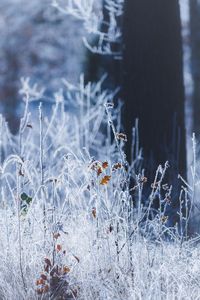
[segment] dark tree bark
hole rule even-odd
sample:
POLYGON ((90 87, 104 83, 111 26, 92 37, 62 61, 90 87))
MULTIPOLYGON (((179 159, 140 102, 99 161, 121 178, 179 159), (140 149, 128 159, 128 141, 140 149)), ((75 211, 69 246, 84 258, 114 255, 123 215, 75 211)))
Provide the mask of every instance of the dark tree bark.
POLYGON ((196 135, 198 140, 200 139, 200 3, 196 0, 191 0, 190 3, 190 22, 191 40, 192 58, 192 62, 191 67, 192 67, 193 89, 193 93, 192 97, 193 101, 193 131, 194 131, 196 135))
POLYGON ((124 27, 124 49, 123 72, 123 92, 125 105, 124 114, 125 129, 128 136, 127 153, 128 159, 131 160, 131 141, 132 129, 136 118, 139 118, 139 130, 140 144, 143 149, 143 155, 144 159, 143 164, 145 168, 149 183, 152 182, 157 166, 168 161, 171 166, 168 173, 168 180, 172 183, 176 180, 178 173, 186 177, 186 153, 185 136, 184 113, 184 93, 182 63, 182 49, 180 15, 178 0, 125 0, 124 27))

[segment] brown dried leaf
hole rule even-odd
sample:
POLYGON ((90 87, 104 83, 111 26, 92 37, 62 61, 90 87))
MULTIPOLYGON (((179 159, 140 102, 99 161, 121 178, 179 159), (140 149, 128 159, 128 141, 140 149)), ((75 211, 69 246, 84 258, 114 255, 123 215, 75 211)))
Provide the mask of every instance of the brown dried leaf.
POLYGON ((63 269, 63 274, 66 274, 70 272, 70 268, 66 266, 64 266, 63 269))
POLYGON ((107 185, 111 178, 112 177, 107 175, 103 177, 100 182, 101 185, 107 185))
POLYGON ((46 258, 44 259, 46 260, 44 260, 46 264, 46 265, 51 267, 52 265, 50 259, 46 258))
POLYGON ((102 163, 103 170, 104 169, 108 168, 108 162, 106 161, 102 163))
POLYGON ((102 172, 102 168, 100 166, 97 170, 97 176, 101 176, 100 175, 102 172))
POLYGON ((41 276, 40 276, 43 280, 47 280, 47 276, 45 274, 41 274, 41 276))
POLYGON ((95 206, 92 210, 92 214, 95 219, 96 217, 96 210, 95 206))
POLYGON ((57 252, 60 252, 62 250, 62 246, 59 244, 57 244, 56 247, 57 252))

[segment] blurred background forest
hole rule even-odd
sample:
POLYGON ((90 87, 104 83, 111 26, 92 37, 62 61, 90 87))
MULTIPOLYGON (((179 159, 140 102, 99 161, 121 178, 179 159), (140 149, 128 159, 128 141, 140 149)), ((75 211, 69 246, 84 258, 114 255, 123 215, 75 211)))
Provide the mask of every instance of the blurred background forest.
MULTIPOLYGON (((178 1, 169 1, 169 5, 163 6, 161 2, 154 0, 145 6, 145 1, 124 1, 124 14, 117 19, 118 26, 123 31, 121 45, 112 45, 114 51, 121 46, 122 56, 101 55, 97 53, 91 53, 84 45, 81 38, 85 33, 81 22, 68 15, 67 16, 51 5, 51 1, 2 0, 0 4, 0 29, 1 33, 0 44, 0 112, 4 114, 9 124, 11 131, 15 134, 18 130, 20 116, 23 108, 20 95, 21 79, 29 77, 31 82, 45 89, 43 100, 47 108, 51 104, 49 99, 56 91, 63 88, 63 78, 75 84, 79 81, 80 74, 84 72, 86 81, 97 81, 105 73, 109 74, 103 86, 109 89, 121 88, 118 96, 124 103, 124 127, 131 143, 132 128, 136 118, 139 118, 141 144, 144 149, 144 156, 148 163, 144 163, 154 174, 156 165, 170 159, 176 168, 175 177, 179 171, 185 177, 186 170, 185 127, 186 133, 187 149, 191 149, 191 140, 192 132, 195 131, 198 141, 200 134, 200 5, 199 0, 181 0, 178 7, 178 1), (176 133, 174 128, 176 121, 179 129, 176 133), (172 139, 179 142, 175 145, 172 139), (167 150, 169 143, 171 148, 167 150), (175 118, 173 112, 177 114, 175 118)), ((109 19, 109 13, 104 9, 103 13, 104 22, 103 27, 109 19)), ((191 151, 187 151, 187 162, 191 163, 191 151)), ((130 145, 128 142, 127 153, 130 158, 130 145)))

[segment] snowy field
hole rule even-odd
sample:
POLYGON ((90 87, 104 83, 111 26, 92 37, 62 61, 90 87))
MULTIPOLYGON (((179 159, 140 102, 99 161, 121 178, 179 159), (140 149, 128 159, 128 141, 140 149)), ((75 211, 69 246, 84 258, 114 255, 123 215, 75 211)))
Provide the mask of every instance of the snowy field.
MULTIPOLYGON (((38 299, 73 300, 185 300, 200 299, 200 237, 191 226, 194 217, 198 218, 199 212, 197 191, 200 182, 197 176, 196 152, 196 143, 193 135, 190 155, 192 164, 189 184, 183 180, 179 198, 181 208, 177 213, 178 222, 172 229, 166 213, 173 205, 172 192, 174 188, 167 184, 165 177, 169 167, 167 163, 158 167, 148 200, 144 207, 143 190, 148 181, 140 167, 142 155, 140 149, 138 134, 138 123, 133 130, 132 164, 128 164, 124 150, 127 139, 121 125, 121 104, 112 103, 117 93, 103 90, 102 85, 106 76, 96 83, 85 83, 84 76, 80 75, 80 82, 76 83, 83 59, 79 57, 76 72, 73 67, 75 63, 73 58, 67 73, 72 74, 73 84, 62 78, 66 73, 56 75, 65 87, 55 94, 54 98, 46 95, 44 90, 32 85, 28 79, 22 79, 22 87, 20 93, 23 113, 18 134, 12 135, 4 118, 0 116, 0 178, 1 186, 0 217, 0 300, 34 300, 38 299), (160 209, 156 212, 152 208, 155 197, 160 199, 160 209), (48 101, 51 104, 46 111, 45 105, 48 101)), ((83 22, 84 30, 97 34, 99 38, 97 46, 90 46, 89 41, 84 37, 85 46, 94 52, 110 54, 110 42, 121 37, 115 18, 115 13, 119 14, 123 1, 118 0, 108 29, 109 33, 105 39, 98 30, 98 3, 94 14, 91 9, 93 1, 88 0, 81 3, 91 3, 91 7, 86 5, 67 13, 83 22)), ((189 54, 186 50, 185 65, 185 75, 186 85, 191 86, 188 65, 189 54)), ((187 2, 182 2, 182 22, 188 22, 188 9, 187 2)), ((56 4, 64 1, 54 1, 54 5, 62 12, 62 7, 56 4)), ((66 28, 62 27, 62 43, 65 36, 66 28)), ((54 83, 48 77, 49 85, 54 83)), ((77 46, 76 55, 79 56, 79 50, 77 46)), ((24 65, 25 70, 32 67, 24 65)), ((20 17, 19 29, 22 21, 20 17)))
POLYGON ((32 119, 29 110, 29 104, 37 94, 36 90, 31 88, 26 80, 23 85, 24 113, 21 123, 19 135, 14 137, 10 135, 6 123, 1 119, 0 135, 1 153, 1 193, 0 222, 1 226, 0 281, 0 299, 82 299, 86 300, 101 299, 121 300, 144 299, 199 299, 200 291, 199 281, 200 271, 200 252, 198 235, 188 241, 187 236, 189 228, 187 220, 180 214, 182 228, 170 228, 164 212, 170 204, 170 196, 171 190, 166 184, 164 177, 167 167, 159 168, 152 189, 150 200, 157 194, 166 196, 162 201, 164 205, 159 214, 153 215, 150 208, 143 208, 141 201, 142 190, 147 180, 143 175, 135 174, 135 165, 140 161, 140 154, 137 143, 137 127, 135 131, 135 159, 132 165, 128 166, 123 150, 126 137, 120 130, 120 107, 113 107, 112 94, 102 91, 101 83, 84 85, 83 76, 79 86, 68 86, 64 92, 55 96, 55 103, 50 117, 44 116, 41 104, 36 118, 32 119), (73 102, 75 114, 66 112, 64 102, 66 100, 73 102), (130 191, 129 185, 130 176, 134 178, 135 184, 130 191), (129 195, 134 192, 134 201, 129 195), (102 131, 107 133, 102 135, 102 131))

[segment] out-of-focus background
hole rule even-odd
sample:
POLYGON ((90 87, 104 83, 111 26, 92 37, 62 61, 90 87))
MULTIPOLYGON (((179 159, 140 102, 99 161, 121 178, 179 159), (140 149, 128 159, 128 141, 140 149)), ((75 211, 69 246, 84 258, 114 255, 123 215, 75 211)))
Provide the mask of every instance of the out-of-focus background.
MULTIPOLYGON (((20 114, 21 114, 21 97, 19 93, 21 85, 20 81, 23 76, 25 78, 29 77, 31 82, 45 88, 46 99, 56 91, 63 87, 62 78, 74 83, 78 82, 81 73, 85 73, 86 80, 98 80, 104 72, 109 73, 109 79, 106 86, 113 88, 120 84, 120 77, 119 66, 120 62, 105 55, 102 57, 96 54, 91 54, 89 50, 85 47, 82 41, 82 36, 85 34, 82 22, 68 15, 67 16, 51 5, 51 0, 36 0, 32 1, 18 0, 1 0, 0 6, 0 112, 4 114, 9 123, 11 129, 13 133, 17 132, 20 114)), ((183 61, 184 69, 185 91, 185 104, 187 137, 190 137, 193 130, 198 136, 200 132, 200 32, 200 4, 198 0, 180 0, 181 13, 183 46, 184 54, 183 61)))
POLYGON ((21 97, 19 93, 21 85, 20 79, 29 77, 32 83, 45 88, 45 96, 51 95, 62 87, 62 78, 66 78, 75 84, 79 79, 80 73, 83 71, 86 58, 85 55, 86 51, 81 38, 83 29, 81 22, 77 21, 70 17, 64 15, 51 5, 51 1, 47 0, 40 1, 40 0, 29 1, 23 0, 4 0, 0 2, 0 30, 1 34, 0 39, 0 112, 4 114, 9 123, 11 130, 15 133, 18 127, 19 119, 21 112, 21 97))

